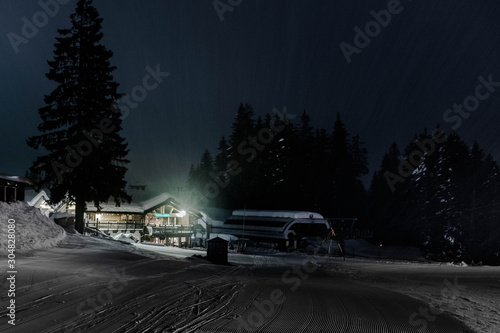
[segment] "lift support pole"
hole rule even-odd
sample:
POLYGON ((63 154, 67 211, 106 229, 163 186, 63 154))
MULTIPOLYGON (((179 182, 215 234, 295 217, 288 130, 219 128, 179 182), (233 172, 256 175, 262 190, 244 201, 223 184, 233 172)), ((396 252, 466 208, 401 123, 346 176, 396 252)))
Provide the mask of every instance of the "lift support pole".
MULTIPOLYGON (((314 258, 317 253, 322 246, 325 241, 330 237, 330 241, 328 251, 328 255, 327 259, 326 264, 328 264, 330 255, 331 254, 332 236, 335 237, 336 237, 336 235, 334 231, 333 226, 330 226, 330 230, 319 246, 317 248, 314 253, 309 260, 310 261, 314 258)), ((340 252, 340 253, 344 253, 342 247, 337 238, 337 244, 339 248, 340 252)), ((346 262, 345 255, 343 255, 344 260, 344 264, 346 262)))

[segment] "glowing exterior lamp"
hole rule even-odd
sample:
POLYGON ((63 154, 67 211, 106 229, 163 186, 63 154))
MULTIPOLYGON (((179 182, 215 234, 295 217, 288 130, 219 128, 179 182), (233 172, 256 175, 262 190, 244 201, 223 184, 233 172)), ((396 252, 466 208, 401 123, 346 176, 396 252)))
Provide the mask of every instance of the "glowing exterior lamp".
POLYGON ((176 213, 176 216, 181 218, 185 216, 186 215, 186 211, 184 210, 182 210, 178 213, 176 213))

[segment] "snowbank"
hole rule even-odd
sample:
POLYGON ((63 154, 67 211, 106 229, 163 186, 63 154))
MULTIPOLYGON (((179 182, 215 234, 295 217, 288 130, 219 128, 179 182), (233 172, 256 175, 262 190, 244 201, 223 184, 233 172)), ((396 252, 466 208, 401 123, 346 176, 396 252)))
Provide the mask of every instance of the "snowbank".
POLYGON ((16 253, 27 253, 33 250, 42 249, 53 247, 59 242, 66 238, 66 233, 63 228, 57 225, 50 219, 42 214, 38 208, 32 207, 25 202, 17 202, 9 204, 0 201, 0 256, 7 256, 7 250, 8 240, 7 236, 8 230, 7 226, 9 219, 15 220, 15 235, 16 253))
POLYGON ((137 243, 138 243, 139 240, 131 234, 129 233, 126 234, 120 233, 113 237, 114 241, 115 240, 121 241, 134 244, 137 243))

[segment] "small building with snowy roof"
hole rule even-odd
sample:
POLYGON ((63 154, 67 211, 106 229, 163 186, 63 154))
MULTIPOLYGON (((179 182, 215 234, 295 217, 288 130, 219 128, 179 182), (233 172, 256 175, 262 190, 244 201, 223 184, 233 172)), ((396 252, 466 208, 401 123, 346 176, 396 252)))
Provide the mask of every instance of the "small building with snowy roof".
POLYGON ((212 262, 218 264, 228 264, 228 241, 224 239, 219 237, 215 237, 207 241, 207 259, 212 262))
POLYGON ((0 173, 0 201, 6 202, 8 203, 18 201, 25 201, 25 190, 27 186, 33 186, 32 182, 28 179, 23 177, 11 175, 0 173))

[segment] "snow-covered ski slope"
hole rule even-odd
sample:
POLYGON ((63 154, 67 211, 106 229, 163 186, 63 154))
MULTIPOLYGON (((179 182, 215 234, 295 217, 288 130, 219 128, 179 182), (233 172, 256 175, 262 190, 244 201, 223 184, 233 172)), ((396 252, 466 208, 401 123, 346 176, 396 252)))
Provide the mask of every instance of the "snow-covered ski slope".
MULTIPOLYGON (((0 312, 0 332, 142 332, 146 331, 169 332, 234 332, 238 329, 253 332, 421 332, 477 332, 496 333, 500 331, 499 300, 500 267, 468 267, 435 263, 348 258, 346 263, 337 256, 327 261, 325 256, 317 256, 312 264, 308 262, 310 256, 298 254, 261 255, 229 254, 229 266, 212 265, 198 256, 192 257, 193 250, 186 250, 185 260, 179 255, 184 249, 175 248, 177 258, 170 256, 167 247, 137 246, 106 239, 70 234, 60 239, 59 226, 47 226, 50 220, 37 218, 38 214, 19 203, 2 210, 2 218, 29 219, 19 224, 18 234, 20 238, 37 230, 53 230, 43 237, 45 250, 30 248, 27 255, 19 255, 16 259, 18 273, 16 277, 16 326, 7 323, 5 306, 0 312), (426 310, 432 316, 426 319, 420 309, 426 310)), ((7 283, 3 271, 1 289, 6 291, 7 283)), ((7 300, 6 293, 2 292, 0 299, 2 306, 7 300)))

